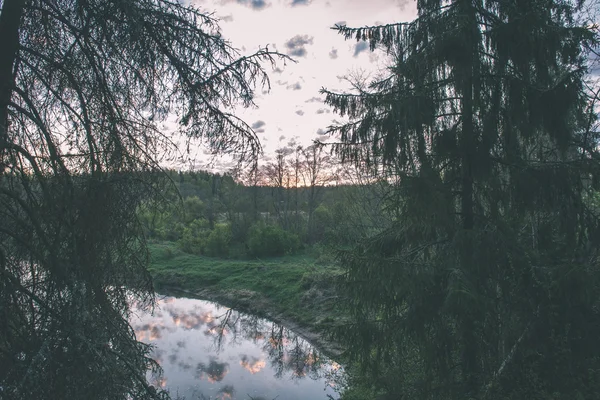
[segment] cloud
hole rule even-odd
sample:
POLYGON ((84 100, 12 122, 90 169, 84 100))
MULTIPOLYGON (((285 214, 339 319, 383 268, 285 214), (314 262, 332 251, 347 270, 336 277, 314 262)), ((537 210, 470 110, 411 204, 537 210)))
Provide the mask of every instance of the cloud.
POLYGON ((283 135, 282 134, 279 138, 279 141, 282 141, 286 139, 287 138, 283 135))
POLYGON ((262 360, 255 357, 248 357, 247 355, 243 354, 240 361, 240 365, 252 374, 255 374, 259 372, 266 366, 266 361, 262 360))
POLYGON ((369 62, 374 63, 375 63, 379 60, 379 56, 378 53, 374 52, 370 52, 369 55, 369 62))
POLYGON ((222 381, 225 376, 229 371, 229 364, 225 362, 226 363, 219 363, 215 357, 211 357, 208 365, 203 363, 199 363, 196 368, 197 377, 201 379, 205 377, 209 382, 213 383, 222 381))
POLYGON ((192 368, 192 367, 193 366, 188 363, 180 361, 178 364, 178 367, 186 371, 192 368))
POLYGON ((299 82, 297 82, 295 83, 287 86, 286 89, 290 90, 298 90, 302 89, 302 87, 299 82))
POLYGON ((338 50, 334 48, 332 48, 332 49, 329 53, 330 60, 331 59, 337 59, 338 57, 338 50))
POLYGON ((321 98, 317 97, 313 97, 305 101, 305 103, 311 103, 318 102, 322 103, 324 101, 321 98))
POLYGON ((292 6, 305 5, 309 5, 311 2, 311 0, 292 0, 291 5, 292 6))
POLYGON ((261 10, 267 7, 269 5, 263 0, 236 0, 237 3, 251 8, 254 10, 261 10))
POLYGON ((227 398, 231 399, 232 398, 234 393, 235 393, 235 389, 234 389, 233 385, 225 385, 220 389, 218 393, 221 394, 223 394, 223 399, 227 398))
POLYGON ((302 57, 306 56, 307 52, 305 46, 309 44, 313 44, 313 37, 306 35, 297 35, 289 39, 285 44, 285 46, 288 50, 288 54, 292 56, 302 57))
POLYGON ((252 129, 259 129, 265 126, 267 124, 264 121, 260 120, 258 120, 251 125, 252 129))
POLYGON ((354 45, 354 52, 353 57, 357 57, 360 53, 368 49, 369 47, 368 43, 365 41, 361 41, 354 45))
POLYGON ((317 110, 316 113, 317 114, 329 113, 332 112, 328 109, 321 108, 317 110))
POLYGON ((300 116, 303 116, 304 115, 304 111, 302 110, 297 110, 295 113, 300 116))
POLYGON ((319 128, 316 133, 317 133, 317 137, 312 141, 319 142, 326 142, 329 137, 329 136, 326 131, 326 130, 319 128))
POLYGON ((264 133, 265 131, 264 127, 266 124, 264 121, 260 120, 258 120, 251 125, 252 129, 254 129, 256 133, 264 133))
POLYGON ((396 0, 395 2, 397 6, 398 6, 400 10, 404 10, 406 5, 410 2, 407 0, 396 0))
POLYGON ((193 330, 197 329, 213 320, 213 315, 209 312, 204 312, 201 310, 187 312, 174 308, 170 308, 166 310, 172 319, 174 324, 177 326, 187 330, 193 330))
POLYGON ((288 141, 287 146, 281 147, 278 148, 275 152, 276 154, 280 154, 284 156, 287 156, 293 153, 296 143, 293 139, 290 141, 288 141))

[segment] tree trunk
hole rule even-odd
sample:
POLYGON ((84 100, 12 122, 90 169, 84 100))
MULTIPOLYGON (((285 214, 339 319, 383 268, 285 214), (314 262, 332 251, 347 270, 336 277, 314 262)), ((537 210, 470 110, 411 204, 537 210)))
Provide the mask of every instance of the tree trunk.
MULTIPOLYGON (((473 86, 476 72, 475 68, 477 52, 477 35, 478 25, 472 0, 464 0, 461 5, 463 15, 465 15, 464 37, 465 43, 465 62, 463 66, 460 84, 462 93, 462 125, 461 148, 462 157, 461 206, 462 226, 463 230, 461 244, 461 266, 462 272, 468 279, 473 277, 473 242, 474 214, 473 187, 473 162, 475 145, 473 86)), ((462 359, 465 389, 466 394, 473 396, 479 390, 476 376, 477 364, 477 352, 475 336, 475 326, 474 315, 470 307, 460 310, 462 325, 463 354, 462 359)))
POLYGON ((19 47, 19 27, 25 4, 25 0, 4 0, 0 16, 0 120, 0 151, 5 148, 4 142, 8 142, 8 109, 14 85, 14 79, 13 70, 16 57, 19 47))
MULTIPOLYGON (((472 176, 474 144, 473 103, 473 53, 469 51, 468 60, 465 65, 464 76, 462 86, 463 99, 462 110, 462 129, 461 146, 462 158, 461 162, 462 166, 462 192, 461 207, 462 223, 463 229, 468 230, 473 229, 474 222, 473 211, 473 178, 472 176)), ((470 39, 470 32, 466 32, 470 39)))

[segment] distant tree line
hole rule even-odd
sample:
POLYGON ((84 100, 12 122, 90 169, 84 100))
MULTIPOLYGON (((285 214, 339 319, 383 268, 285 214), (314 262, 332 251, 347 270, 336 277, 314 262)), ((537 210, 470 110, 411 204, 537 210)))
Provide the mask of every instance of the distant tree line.
POLYGON ((252 257, 277 256, 295 252, 304 247, 316 244, 332 246, 346 246, 356 241, 367 232, 379 230, 383 213, 380 193, 385 184, 361 179, 357 173, 352 178, 347 169, 342 171, 322 147, 312 146, 307 148, 297 147, 292 151, 278 150, 275 160, 242 170, 234 170, 223 174, 204 171, 165 171, 174 184, 172 190, 164 195, 169 200, 158 207, 147 205, 141 206, 138 213, 149 239, 177 242, 183 251, 210 256, 229 257, 248 256, 252 257))

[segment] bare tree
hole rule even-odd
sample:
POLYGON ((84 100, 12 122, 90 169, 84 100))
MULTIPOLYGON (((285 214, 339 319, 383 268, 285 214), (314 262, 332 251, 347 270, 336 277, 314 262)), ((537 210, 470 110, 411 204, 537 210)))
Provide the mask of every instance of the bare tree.
POLYGON ((312 236, 314 223, 313 219, 314 211, 318 206, 323 187, 333 181, 335 176, 331 168, 332 157, 324 151, 324 146, 318 144, 314 144, 302 149, 302 175, 303 183, 308 191, 307 201, 308 205, 308 237, 310 242, 312 236))
POLYGON ((301 218, 299 206, 300 182, 302 175, 302 167, 301 158, 303 147, 299 145, 294 149, 294 158, 290 160, 289 165, 293 172, 294 198, 294 229, 299 233, 301 225, 302 218, 301 218))
POLYGON ((276 156, 275 160, 264 165, 264 175, 268 183, 272 188, 272 200, 275 213, 279 222, 284 229, 289 229, 289 211, 290 195, 288 190, 291 185, 292 178, 289 169, 287 157, 293 152, 290 148, 285 147, 276 150, 276 156))

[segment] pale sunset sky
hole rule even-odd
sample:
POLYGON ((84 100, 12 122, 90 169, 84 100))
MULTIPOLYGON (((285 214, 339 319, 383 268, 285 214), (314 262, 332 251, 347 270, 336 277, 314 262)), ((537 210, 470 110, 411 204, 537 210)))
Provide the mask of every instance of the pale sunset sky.
MULTIPOLYGON (((353 27, 412 21, 417 16, 416 0, 179 0, 189 1, 204 12, 209 13, 220 20, 219 25, 223 35, 243 55, 248 55, 265 46, 291 57, 297 62, 280 63, 274 70, 268 65, 264 64, 271 81, 271 88, 269 92, 257 90, 256 109, 237 109, 235 113, 255 129, 264 151, 264 160, 269 160, 277 149, 311 145, 315 139, 324 142, 335 140, 325 133, 326 127, 341 119, 324 104, 318 91, 323 87, 338 92, 349 91, 350 85, 343 77, 351 75, 374 76, 389 64, 385 54, 377 51, 371 53, 366 42, 347 41, 331 27, 338 23, 353 27)), ((236 164, 230 158, 223 156, 211 156, 207 149, 194 143, 186 161, 169 165, 178 169, 203 169, 224 172, 236 164)), ((600 63, 597 59, 591 65, 590 78, 597 83, 600 78, 600 63)), ((597 9, 592 16, 597 19, 597 9)))
MULTIPOLYGON (((345 41, 343 37, 330 28, 337 24, 345 24, 351 27, 409 21, 416 17, 416 1, 412 0, 191 0, 194 5, 220 19, 222 34, 243 55, 251 54, 262 46, 288 55, 298 62, 280 63, 274 71, 269 65, 265 65, 271 80, 271 92, 257 91, 257 109, 239 109, 236 113, 255 129, 263 147, 265 155, 268 159, 278 148, 310 145, 315 139, 327 141, 332 139, 322 133, 337 117, 323 102, 318 89, 325 87, 330 90, 343 91, 349 89, 349 84, 342 78, 347 75, 361 73, 366 76, 372 76, 386 67, 385 55, 377 52, 371 53, 366 43, 358 43, 354 40, 345 41)), ((190 155, 194 159, 181 168, 208 169, 223 172, 235 164, 225 156, 210 157, 202 147, 194 145, 190 155)))

